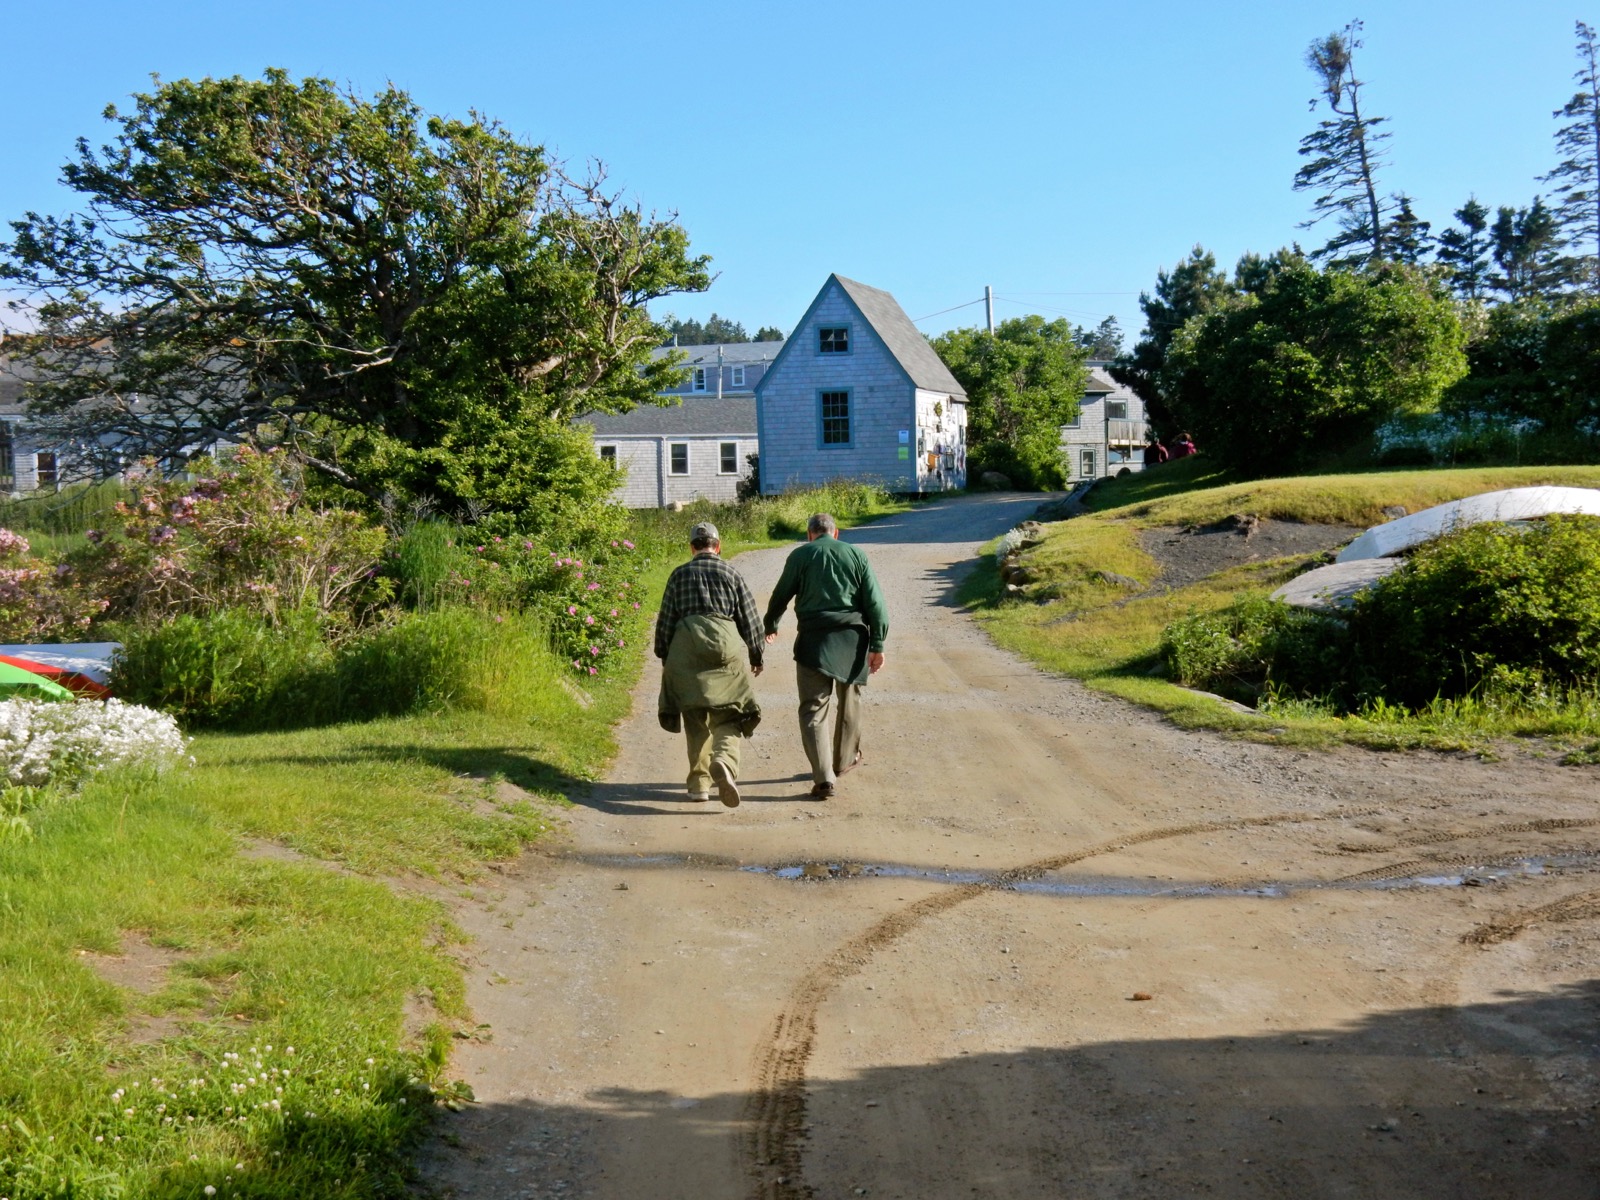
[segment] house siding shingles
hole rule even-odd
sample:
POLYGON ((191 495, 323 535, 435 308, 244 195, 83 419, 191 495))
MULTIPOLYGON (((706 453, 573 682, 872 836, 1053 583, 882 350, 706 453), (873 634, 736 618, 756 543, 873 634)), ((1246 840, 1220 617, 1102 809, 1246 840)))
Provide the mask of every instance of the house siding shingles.
POLYGON ((601 447, 615 446, 618 466, 626 468, 627 476, 613 495, 616 500, 630 508, 658 507, 675 501, 688 502, 701 498, 717 501, 735 500, 739 481, 749 475, 748 455, 756 452, 755 401, 748 397, 692 396, 665 407, 644 406, 622 415, 591 414, 578 420, 592 429, 597 455, 601 447), (689 447, 689 474, 670 475, 670 445, 681 442, 689 447), (729 476, 720 473, 720 445, 726 442, 736 443, 738 472, 729 476))
POLYGON ((918 491, 918 477, 910 454, 902 461, 898 456, 898 430, 914 430, 914 389, 898 363, 832 279, 802 325, 793 332, 780 367, 766 374, 760 396, 762 491, 767 494, 820 485, 842 477, 874 483, 895 491, 918 491), (851 445, 845 446, 822 445, 819 393, 847 389, 851 394, 851 445), (849 354, 819 353, 819 329, 847 325, 852 332, 849 354))
POLYGON ((1092 364, 1090 390, 1080 402, 1080 418, 1077 426, 1064 426, 1061 430, 1060 444, 1066 463, 1068 480, 1114 476, 1123 469, 1140 472, 1144 467, 1143 445, 1149 433, 1143 400, 1131 389, 1116 382, 1105 371, 1102 364, 1092 364), (1133 447, 1117 444, 1108 438, 1107 400, 1126 403, 1128 424, 1119 428, 1134 435, 1138 445, 1133 447), (1094 472, 1086 476, 1082 469, 1083 450, 1092 450, 1094 454, 1094 472))

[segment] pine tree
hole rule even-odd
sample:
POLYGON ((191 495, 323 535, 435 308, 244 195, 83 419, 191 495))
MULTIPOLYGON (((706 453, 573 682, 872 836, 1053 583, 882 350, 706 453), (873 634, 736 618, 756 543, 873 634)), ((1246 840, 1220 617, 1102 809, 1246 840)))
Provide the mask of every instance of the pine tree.
MULTIPOLYGON (((1319 122, 1317 128, 1301 140, 1299 153, 1308 160, 1295 175, 1295 191, 1320 190, 1313 204, 1313 216, 1300 227, 1310 229, 1330 217, 1337 219, 1338 231, 1311 256, 1337 266, 1377 262, 1391 256, 1389 227, 1385 218, 1390 206, 1380 199, 1375 175, 1383 164, 1382 147, 1390 134, 1376 130, 1387 118, 1366 115, 1361 108, 1361 89, 1364 85, 1354 72, 1354 52, 1361 47, 1361 21, 1355 20, 1343 29, 1311 43, 1305 61, 1321 80, 1322 96, 1333 116, 1319 122)), ((1319 99, 1311 101, 1313 112, 1319 99)))
POLYGON ((1418 264, 1428 252, 1433 239, 1430 235, 1431 223, 1417 217, 1414 212, 1411 197, 1404 193, 1397 193, 1393 198, 1396 204, 1395 215, 1390 223, 1388 234, 1392 256, 1395 260, 1412 265, 1418 264))
POLYGON ((1493 258, 1500 272, 1489 277, 1488 283, 1512 301, 1552 296, 1566 289, 1574 281, 1576 262, 1563 253, 1565 242, 1557 215, 1537 196, 1531 206, 1520 210, 1509 206, 1501 206, 1490 232, 1493 258))
POLYGON ((1452 288, 1463 299, 1478 300, 1488 285, 1490 240, 1487 236, 1489 209, 1473 197, 1453 214, 1460 227, 1445 230, 1438 236, 1436 258, 1448 270, 1452 288))
POLYGON ((1576 276, 1594 290, 1600 293, 1600 50, 1595 29, 1580 21, 1576 23, 1577 50, 1580 66, 1574 77, 1581 89, 1554 116, 1571 120, 1555 134, 1559 152, 1567 157, 1542 180, 1558 184, 1554 192, 1556 218, 1567 241, 1578 248, 1581 256, 1576 265, 1576 276))

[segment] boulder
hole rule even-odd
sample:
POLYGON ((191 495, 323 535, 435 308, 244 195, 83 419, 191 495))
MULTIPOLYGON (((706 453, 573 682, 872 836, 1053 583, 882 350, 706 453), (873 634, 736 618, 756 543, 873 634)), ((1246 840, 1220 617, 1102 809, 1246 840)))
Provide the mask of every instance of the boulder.
POLYGON ((1092 578, 1102 583, 1134 591, 1142 590, 1143 585, 1137 580, 1122 574, 1104 570, 1094 572, 1092 578))
POLYGON ((1408 510, 1405 506, 1399 505, 1385 506, 1381 511, 1383 517, 1387 520, 1393 520, 1405 517, 1409 515, 1408 510))
POLYGON ((1013 481, 1003 473, 996 471, 985 471, 980 475, 979 480, 983 487, 993 490, 1013 490, 1014 486, 1013 481))

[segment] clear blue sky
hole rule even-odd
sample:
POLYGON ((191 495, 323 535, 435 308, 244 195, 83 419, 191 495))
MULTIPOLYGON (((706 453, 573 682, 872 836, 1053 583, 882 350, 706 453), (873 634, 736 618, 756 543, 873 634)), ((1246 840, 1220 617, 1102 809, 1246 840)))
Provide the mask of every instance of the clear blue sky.
MULTIPOLYGON (((1386 189, 1408 191, 1438 230, 1471 192, 1488 204, 1528 204, 1554 160, 1552 112, 1572 94, 1574 19, 1600 22, 1600 11, 1547 0, 1347 4, 1263 2, 1205 5, 1177 0, 1030 3, 662 4, 463 0, 451 5, 400 0, 267 0, 249 7, 159 0, 136 5, 85 0, 62 9, 13 0, 5 7, 6 69, 0 73, 0 218, 71 207, 55 179, 77 136, 102 139, 101 109, 161 77, 256 74, 269 64, 374 91, 392 79, 430 111, 459 114, 476 107, 570 161, 596 157, 647 207, 678 211, 696 249, 712 254, 719 277, 708 294, 676 298, 661 308, 790 328, 831 270, 892 291, 914 319, 980 297, 984 284, 1041 312, 1089 323, 1115 313, 1130 335, 1138 330, 1137 293, 1199 241, 1225 260, 1320 236, 1295 229, 1309 203, 1290 186, 1315 84, 1302 59, 1310 39, 1364 17, 1366 46, 1357 61, 1371 111, 1392 119, 1386 189)), ((921 322, 927 333, 980 320, 977 306, 921 322)), ((997 317, 1025 311, 1003 301, 997 317)))

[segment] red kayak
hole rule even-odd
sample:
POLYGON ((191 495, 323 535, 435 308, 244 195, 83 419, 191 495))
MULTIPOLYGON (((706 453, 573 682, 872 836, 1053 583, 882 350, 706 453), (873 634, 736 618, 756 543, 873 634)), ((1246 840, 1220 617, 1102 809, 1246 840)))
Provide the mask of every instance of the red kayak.
POLYGON ((0 661, 49 679, 79 696, 94 699, 104 699, 110 696, 110 689, 81 673, 16 656, 0 654, 0 661))

